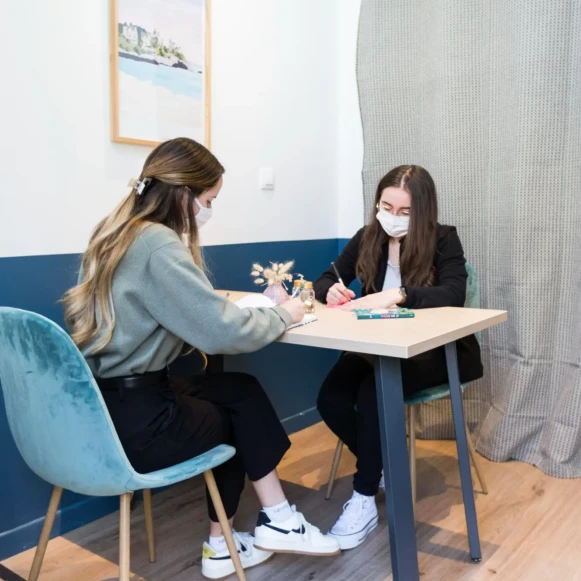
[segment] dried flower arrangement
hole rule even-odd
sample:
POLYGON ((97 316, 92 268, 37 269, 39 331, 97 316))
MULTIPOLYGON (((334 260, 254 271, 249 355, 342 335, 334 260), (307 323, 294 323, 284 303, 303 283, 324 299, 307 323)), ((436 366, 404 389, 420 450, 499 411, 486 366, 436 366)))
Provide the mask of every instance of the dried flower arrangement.
POLYGON ((251 276, 255 277, 254 283, 258 285, 269 286, 279 283, 286 289, 285 281, 292 282, 294 276, 290 272, 296 261, 292 260, 284 263, 275 263, 271 262, 271 267, 264 268, 258 263, 252 264, 252 269, 251 276))

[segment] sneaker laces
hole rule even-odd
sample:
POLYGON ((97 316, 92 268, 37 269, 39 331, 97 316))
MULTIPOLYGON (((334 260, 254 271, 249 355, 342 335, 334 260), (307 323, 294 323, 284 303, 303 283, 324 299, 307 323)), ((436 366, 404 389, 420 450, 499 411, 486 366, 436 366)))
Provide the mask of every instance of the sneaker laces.
POLYGON ((239 532, 232 528, 232 532, 235 543, 238 550, 241 555, 249 556, 252 555, 254 542, 254 537, 251 533, 245 532, 239 532), (242 551, 242 545, 244 545, 247 551, 242 551))
POLYGON ((296 510, 296 505, 292 505, 291 509, 297 516, 299 522, 299 526, 303 528, 304 532, 300 534, 304 538, 310 538, 312 532, 313 533, 318 534, 322 534, 320 529, 310 523, 305 519, 304 515, 296 510))
POLYGON ((349 530, 356 528, 368 501, 365 497, 358 495, 353 497, 343 505, 343 512, 338 520, 336 524, 345 524, 341 521, 347 521, 349 530))

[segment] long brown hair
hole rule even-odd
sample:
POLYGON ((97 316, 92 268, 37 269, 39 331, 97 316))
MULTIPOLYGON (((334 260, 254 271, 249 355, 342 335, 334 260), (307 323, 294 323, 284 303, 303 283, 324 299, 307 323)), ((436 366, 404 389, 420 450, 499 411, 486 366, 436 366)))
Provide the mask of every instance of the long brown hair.
POLYGON ((82 260, 82 277, 80 283, 65 294, 63 301, 65 305, 65 320, 71 331, 72 339, 80 348, 92 344, 92 354, 102 350, 111 340, 115 326, 115 314, 111 293, 112 279, 117 266, 131 244, 146 224, 157 223, 167 226, 186 241, 195 263, 204 268, 193 206, 194 199, 217 184, 224 171, 223 167, 210 151, 192 139, 176 138, 161 144, 152 151, 145 162, 139 181, 148 185, 140 192, 136 185, 115 210, 100 223, 95 230, 82 260))
POLYGON ((402 241, 401 246, 400 268, 403 284, 413 286, 430 286, 434 283, 433 263, 436 245, 438 211, 436 187, 428 171, 418 165, 403 165, 395 168, 382 178, 377 187, 374 206, 369 224, 366 228, 362 237, 356 271, 366 292, 377 292, 376 283, 382 256, 382 246, 390 240, 376 217, 383 191, 389 187, 403 188, 411 195, 411 202, 409 231, 402 241))

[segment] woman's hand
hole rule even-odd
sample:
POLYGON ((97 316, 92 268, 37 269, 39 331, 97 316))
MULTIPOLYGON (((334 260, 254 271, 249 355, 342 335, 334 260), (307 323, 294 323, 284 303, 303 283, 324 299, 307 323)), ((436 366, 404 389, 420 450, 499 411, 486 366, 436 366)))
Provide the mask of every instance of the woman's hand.
POLYGON ((360 299, 351 302, 341 307, 344 310, 351 311, 355 309, 371 309, 388 308, 396 305, 403 300, 400 292, 398 288, 393 288, 386 291, 372 294, 360 299))
POLYGON ((340 283, 335 283, 329 290, 327 294, 326 301, 328 306, 339 306, 349 302, 356 296, 354 292, 346 287, 340 283))
POLYGON ((294 298, 296 299, 291 299, 279 305, 290 314, 292 318, 293 324, 301 322, 304 318, 305 310, 304 304, 300 298, 294 298))

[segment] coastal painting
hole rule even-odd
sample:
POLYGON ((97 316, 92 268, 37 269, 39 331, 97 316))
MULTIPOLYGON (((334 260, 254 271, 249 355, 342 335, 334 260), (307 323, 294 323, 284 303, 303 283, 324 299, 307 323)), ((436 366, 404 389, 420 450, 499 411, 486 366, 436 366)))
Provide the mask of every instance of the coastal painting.
POLYGON ((209 87, 210 59, 209 24, 210 0, 111 0, 111 58, 112 140, 116 142, 151 145, 176 137, 190 137, 209 147, 209 110, 210 102, 209 87))

